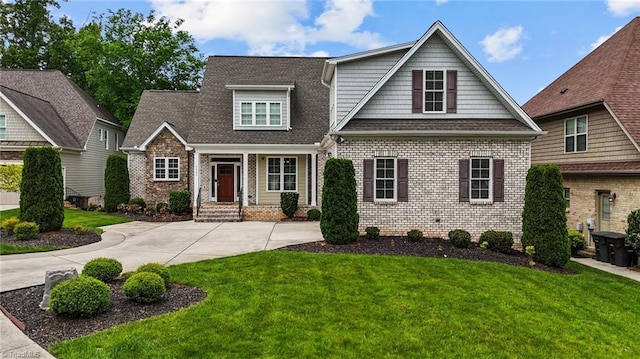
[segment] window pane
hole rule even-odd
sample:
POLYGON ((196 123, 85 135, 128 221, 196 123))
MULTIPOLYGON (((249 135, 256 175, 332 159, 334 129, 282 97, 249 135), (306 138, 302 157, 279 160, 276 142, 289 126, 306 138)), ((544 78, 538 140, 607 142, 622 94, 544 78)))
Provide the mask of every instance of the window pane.
POLYGON ((565 134, 567 135, 571 135, 575 133, 575 119, 571 119, 573 120, 567 120, 565 123, 565 134))
POLYGON ((269 158, 268 161, 268 171, 270 174, 273 173, 280 173, 280 158, 269 158))
POLYGON ((268 190, 275 191, 279 191, 280 189, 280 176, 278 175, 269 175, 268 178, 268 190))
POLYGON ((577 135, 577 151, 586 151, 587 147, 587 141, 586 134, 582 134, 584 135, 577 135))
POLYGON ((256 125, 265 125, 267 124, 266 119, 267 121, 267 104, 265 103, 257 103, 255 104, 256 108, 256 125))
POLYGON ((284 190, 287 191, 291 191, 296 190, 296 176, 294 175, 285 175, 284 178, 284 190))
POLYGON ((586 133, 587 129, 587 119, 584 117, 577 119, 577 133, 586 133))
POLYGON ((0 139, 6 139, 6 129, 4 128, 0 128, 0 139))
POLYGON ((395 159, 385 158, 387 159, 381 158, 383 159, 376 159, 376 168, 375 191, 376 199, 394 199, 395 170, 395 159))
POLYGON ((165 159, 163 158, 156 158, 155 161, 155 178, 160 179, 164 179, 165 177, 165 159))
POLYGON ((5 115, 0 115, 0 127, 6 127, 6 119, 5 115))
POLYGON ((253 112, 251 103, 242 103, 241 106, 241 124, 244 125, 251 125, 252 123, 252 112, 253 112))
POLYGON ((270 125, 274 125, 276 126, 281 124, 281 119, 280 115, 270 115, 269 123, 270 125))
POLYGON ((281 124, 280 119, 281 121, 281 105, 278 103, 271 103, 270 106, 270 119, 269 124, 272 125, 279 125, 281 124))
POLYGON ((296 158, 284 158, 284 173, 296 173, 296 158))
POLYGON ((575 138, 572 136, 570 137, 565 137, 565 152, 574 152, 574 142, 575 138))
POLYGON ((607 196, 602 196, 602 218, 605 219, 610 219, 610 204, 609 197, 607 196))

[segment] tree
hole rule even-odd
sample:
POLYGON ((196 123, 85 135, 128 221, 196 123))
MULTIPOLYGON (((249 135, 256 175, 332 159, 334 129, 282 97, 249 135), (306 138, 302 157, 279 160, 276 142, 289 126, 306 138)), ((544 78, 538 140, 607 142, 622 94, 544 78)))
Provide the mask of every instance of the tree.
POLYGON ((324 185, 322 193, 322 214, 320 224, 321 231, 326 242, 333 244, 345 244, 353 242, 357 240, 359 236, 358 226, 359 222, 359 216, 357 210, 357 199, 355 175, 353 164, 350 160, 344 159, 331 158, 326 162, 323 176, 324 178, 324 185))
POLYGON ((164 17, 157 18, 152 10, 148 16, 121 9, 115 12, 110 11, 108 16, 100 15, 81 29, 73 41, 78 62, 87 69, 86 74, 87 87, 96 100, 108 109, 128 127, 143 91, 147 89, 166 90, 191 90, 199 88, 205 63, 194 42, 194 38, 185 31, 179 29, 184 20, 172 22, 164 17))
POLYGON ((130 199, 129 178, 129 174, 127 166, 127 160, 126 156, 119 154, 111 154, 107 160, 104 177, 105 179, 105 194, 104 198, 105 210, 108 212, 112 212, 116 211, 118 205, 122 203, 128 203, 130 199))
POLYGON ((64 194, 61 161, 59 151, 50 147, 35 148, 31 147, 25 150, 23 161, 23 168, 20 197, 20 212, 19 217, 21 221, 27 221, 37 223, 41 232, 61 230, 64 219, 64 194))
POLYGON ((535 165, 530 168, 527 175, 525 193, 525 202, 522 215, 523 219, 523 232, 521 241, 524 248, 532 245, 535 249, 534 260, 552 266, 561 267, 565 265, 570 257, 570 243, 566 223, 566 203, 563 193, 563 179, 559 168, 553 164, 546 165, 535 165))

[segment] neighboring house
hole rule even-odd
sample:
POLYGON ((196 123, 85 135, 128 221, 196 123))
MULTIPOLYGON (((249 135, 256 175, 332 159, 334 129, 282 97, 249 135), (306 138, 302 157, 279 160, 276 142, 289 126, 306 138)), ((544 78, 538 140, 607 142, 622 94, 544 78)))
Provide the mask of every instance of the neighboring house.
POLYGON ((144 93, 125 141, 125 151, 129 153, 132 193, 156 201, 165 200, 170 189, 189 189, 204 202, 234 202, 238 195, 244 206, 244 219, 280 219, 279 194, 283 191, 298 191, 303 209, 319 205, 323 170, 326 157, 351 158, 356 170, 360 229, 375 225, 386 234, 404 234, 411 229, 420 229, 427 235, 446 236, 448 231, 458 228, 466 229, 476 237, 488 229, 512 231, 517 240, 521 234, 521 215, 524 199, 525 177, 530 164, 530 142, 543 133, 527 115, 440 22, 436 22, 419 41, 332 59, 265 57, 210 57, 201 91, 192 93, 148 91, 144 93))
POLYGON ((630 211, 640 208, 640 17, 637 17, 526 103, 523 108, 548 134, 532 143, 532 162, 540 164, 547 163, 556 163, 563 173, 566 198, 568 202, 567 215, 569 228, 583 227, 583 233, 587 233, 587 222, 591 217, 595 225, 594 231, 612 231, 625 233, 626 219, 630 211))
POLYGON ((99 202, 104 194, 104 173, 107 157, 111 154, 117 152, 124 138, 124 132, 117 119, 99 105, 87 94, 58 70, 15 70, 1 69, 0 74, 0 165, 13 164, 22 164, 24 150, 29 147, 49 146, 60 149, 65 195, 92 197, 94 201, 99 202))

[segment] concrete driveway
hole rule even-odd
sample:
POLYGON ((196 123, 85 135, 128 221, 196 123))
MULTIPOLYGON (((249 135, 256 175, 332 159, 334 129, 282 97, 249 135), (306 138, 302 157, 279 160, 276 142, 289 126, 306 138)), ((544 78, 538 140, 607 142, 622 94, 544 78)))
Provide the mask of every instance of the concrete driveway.
POLYGON ((191 221, 166 223, 133 222, 102 227, 104 231, 101 242, 85 246, 58 251, 15 255, 0 255, 0 291, 5 291, 43 284, 46 270, 74 267, 80 273, 85 263, 96 257, 108 257, 117 259, 122 263, 124 271, 133 271, 141 264, 155 262, 171 265, 278 248, 288 245, 322 240, 318 222, 252 222, 196 223, 191 221))

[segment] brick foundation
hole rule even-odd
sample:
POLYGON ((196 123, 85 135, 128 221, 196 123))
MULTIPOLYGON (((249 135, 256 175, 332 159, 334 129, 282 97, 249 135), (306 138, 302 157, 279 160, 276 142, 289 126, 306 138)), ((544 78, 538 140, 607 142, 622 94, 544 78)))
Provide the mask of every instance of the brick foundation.
MULTIPOLYGON (((279 205, 259 205, 257 206, 253 206, 243 207, 242 215, 243 221, 279 221, 286 217, 283 213, 279 205)), ((295 213, 294 216, 299 217, 307 217, 307 211, 312 208, 320 208, 306 205, 301 205, 295 213)))

